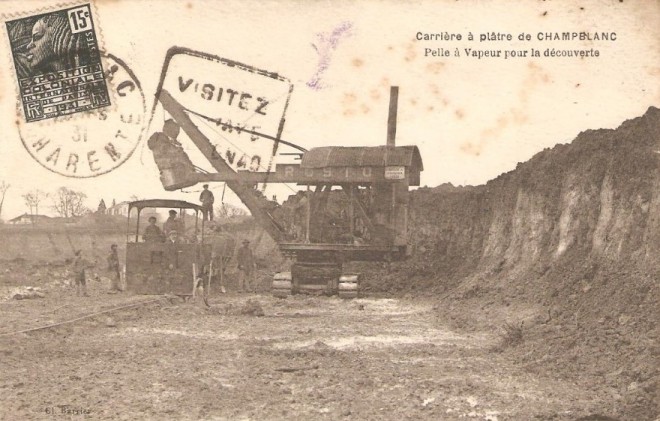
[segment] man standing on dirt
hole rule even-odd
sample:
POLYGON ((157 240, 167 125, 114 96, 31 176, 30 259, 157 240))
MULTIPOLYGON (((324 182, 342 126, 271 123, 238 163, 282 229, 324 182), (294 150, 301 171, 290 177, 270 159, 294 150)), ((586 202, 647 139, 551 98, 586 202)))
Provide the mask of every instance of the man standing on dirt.
POLYGON ((239 291, 244 292, 248 292, 255 289, 257 285, 252 285, 252 276, 254 276, 255 260, 252 251, 249 247, 250 241, 246 239, 243 242, 243 246, 238 250, 237 257, 237 261, 239 272, 239 278, 238 283, 239 291))
POLYGON ((114 294, 122 291, 119 285, 121 277, 120 272, 120 266, 117 248, 117 244, 112 244, 110 253, 107 259, 108 265, 108 269, 110 272, 111 285, 108 294, 114 294))
POLYGON ((209 241, 212 248, 212 252, 211 256, 212 262, 211 274, 219 284, 221 293, 225 293, 226 289, 224 283, 224 273, 227 266, 234 254, 236 247, 236 241, 234 237, 227 233, 223 232, 221 225, 217 224, 211 223, 209 227, 209 241))
POLYGON ((72 263, 72 269, 74 273, 74 277, 76 286, 76 290, 77 296, 83 296, 88 297, 86 285, 86 276, 85 269, 90 266, 90 262, 84 259, 82 250, 75 250, 75 255, 74 259, 72 263))
POLYGON ((209 185, 204 183, 203 188, 204 190, 201 192, 199 200, 201 201, 202 205, 202 212, 204 221, 209 221, 207 220, 213 221, 213 212, 214 196, 212 192, 208 189, 209 185))

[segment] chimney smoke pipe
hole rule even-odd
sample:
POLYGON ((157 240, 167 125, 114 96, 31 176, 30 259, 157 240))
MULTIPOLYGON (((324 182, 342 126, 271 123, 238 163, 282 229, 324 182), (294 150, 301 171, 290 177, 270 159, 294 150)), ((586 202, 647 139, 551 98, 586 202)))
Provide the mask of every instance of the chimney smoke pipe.
POLYGON ((387 147, 394 147, 395 143, 397 120, 398 94, 398 86, 390 86, 390 93, 389 112, 388 116, 387 137, 387 147))

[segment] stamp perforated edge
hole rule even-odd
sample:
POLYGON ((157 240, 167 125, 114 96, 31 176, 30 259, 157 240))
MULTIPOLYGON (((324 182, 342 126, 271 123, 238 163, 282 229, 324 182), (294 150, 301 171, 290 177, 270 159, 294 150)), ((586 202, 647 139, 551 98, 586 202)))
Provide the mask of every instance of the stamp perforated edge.
MULTIPOLYGON (((16 97, 16 118, 15 122, 17 126, 21 124, 29 124, 25 121, 22 108, 20 88, 18 84, 17 73, 13 56, 11 45, 6 27, 6 22, 18 19, 26 18, 32 16, 84 5, 89 5, 92 14, 99 51, 101 55, 101 62, 104 72, 107 71, 107 59, 105 55, 107 51, 103 37, 102 25, 100 21, 96 3, 94 0, 76 0, 68 2, 59 2, 19 12, 4 13, 0 14, 1 23, 3 27, 2 31, 3 43, 7 50, 5 59, 11 62, 11 70, 12 68, 11 81, 16 97)), ((37 121, 31 123, 45 126, 56 124, 63 119, 69 120, 91 112, 103 110, 115 110, 117 99, 112 89, 108 89, 108 93, 111 97, 110 105, 99 109, 89 110, 37 121)))

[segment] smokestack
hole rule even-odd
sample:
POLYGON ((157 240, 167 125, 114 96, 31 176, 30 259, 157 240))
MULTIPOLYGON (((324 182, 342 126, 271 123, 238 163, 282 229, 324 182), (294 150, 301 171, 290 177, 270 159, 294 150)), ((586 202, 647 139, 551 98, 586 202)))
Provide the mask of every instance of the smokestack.
POLYGON ((398 86, 390 86, 390 93, 389 112, 388 116, 387 139, 387 147, 394 147, 395 145, 397 118, 398 96, 398 86))

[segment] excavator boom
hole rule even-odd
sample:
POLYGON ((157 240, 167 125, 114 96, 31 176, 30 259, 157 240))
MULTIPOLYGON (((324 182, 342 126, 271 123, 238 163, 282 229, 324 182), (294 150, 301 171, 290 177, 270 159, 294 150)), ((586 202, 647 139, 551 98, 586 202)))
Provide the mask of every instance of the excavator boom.
MULTIPOLYGON (((165 90, 161 90, 158 98, 162 106, 175 120, 196 146, 209 161, 221 177, 225 178, 228 187, 232 190, 249 210, 253 216, 258 222, 276 242, 283 240, 285 233, 283 229, 266 209, 267 199, 254 188, 254 183, 249 184, 240 181, 235 171, 216 153, 213 145, 192 121, 178 102, 165 90)), ((192 174, 184 181, 184 185, 176 183, 169 186, 173 190, 195 184, 200 181, 192 174)))

